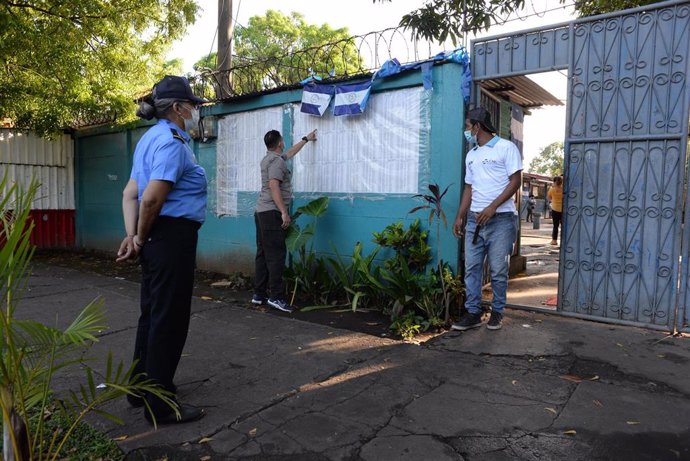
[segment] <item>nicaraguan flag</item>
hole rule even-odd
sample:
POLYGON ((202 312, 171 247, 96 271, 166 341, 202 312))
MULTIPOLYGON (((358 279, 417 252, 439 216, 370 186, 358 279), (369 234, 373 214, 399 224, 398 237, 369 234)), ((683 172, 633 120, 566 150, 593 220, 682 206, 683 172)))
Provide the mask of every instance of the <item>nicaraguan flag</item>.
POLYGON ((333 85, 324 85, 308 84, 303 87, 302 103, 300 111, 311 115, 322 116, 325 112, 330 103, 333 93, 333 85))
POLYGON ((334 116, 360 114, 364 111, 369 95, 372 83, 370 80, 366 82, 340 85, 336 86, 335 91, 334 116))

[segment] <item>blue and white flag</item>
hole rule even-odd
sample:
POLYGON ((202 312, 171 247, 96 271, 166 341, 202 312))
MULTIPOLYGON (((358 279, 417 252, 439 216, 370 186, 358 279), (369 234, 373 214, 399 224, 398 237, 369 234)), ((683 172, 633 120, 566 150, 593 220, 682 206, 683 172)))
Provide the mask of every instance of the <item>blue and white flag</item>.
POLYGON ((370 80, 366 82, 340 85, 336 86, 335 91, 334 116, 361 114, 364 110, 369 96, 372 83, 370 80))
POLYGON ((306 84, 303 89, 301 108, 300 111, 311 115, 320 116, 324 114, 330 103, 334 91, 332 85, 326 85, 306 84))

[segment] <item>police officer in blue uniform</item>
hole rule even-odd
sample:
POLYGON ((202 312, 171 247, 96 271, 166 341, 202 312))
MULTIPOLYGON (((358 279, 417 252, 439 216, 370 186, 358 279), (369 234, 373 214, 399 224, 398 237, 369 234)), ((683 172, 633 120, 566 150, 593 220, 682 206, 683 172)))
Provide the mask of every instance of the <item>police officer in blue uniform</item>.
MULTIPOLYGON (((117 261, 139 258, 142 267, 141 308, 134 351, 135 373, 142 373, 175 395, 176 390, 173 380, 186 339, 189 326, 198 230, 205 220, 207 192, 207 183, 204 169, 198 164, 190 145, 189 129, 199 126, 198 106, 205 101, 194 95, 186 78, 166 75, 154 88, 150 97, 140 103, 137 115, 148 120, 156 117, 157 123, 146 132, 136 146, 131 177, 123 192, 123 211, 126 234, 118 251, 117 261)), ((177 402, 177 413, 166 403, 152 395, 127 397, 132 406, 143 406, 145 398, 151 410, 144 415, 152 423, 152 415, 158 424, 186 422, 201 418, 205 414, 202 409, 177 402)))

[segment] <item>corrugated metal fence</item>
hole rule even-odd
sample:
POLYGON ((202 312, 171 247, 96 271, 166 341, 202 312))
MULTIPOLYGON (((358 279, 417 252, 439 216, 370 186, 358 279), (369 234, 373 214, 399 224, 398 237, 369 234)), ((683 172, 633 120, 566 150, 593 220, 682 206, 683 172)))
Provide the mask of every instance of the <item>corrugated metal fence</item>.
MULTIPOLYGON (((40 187, 32 207, 32 215, 35 225, 35 229, 32 235, 32 243, 40 247, 64 247, 74 245, 74 217, 75 213, 74 194, 74 143, 69 135, 64 135, 52 140, 41 138, 29 133, 8 129, 0 129, 0 174, 8 173, 9 185, 16 183, 27 186, 34 177, 39 181, 40 187)), ((4 189, 3 194, 8 192, 4 189)))

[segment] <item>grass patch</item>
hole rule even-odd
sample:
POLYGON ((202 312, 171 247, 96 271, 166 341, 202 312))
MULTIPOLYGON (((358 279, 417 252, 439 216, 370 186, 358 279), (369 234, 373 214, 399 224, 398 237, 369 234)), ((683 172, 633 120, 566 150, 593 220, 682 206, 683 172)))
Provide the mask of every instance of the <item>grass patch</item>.
MULTIPOLYGON (((124 453, 111 438, 87 424, 82 422, 74 430, 61 451, 59 459, 74 461, 121 461, 124 457, 124 453)), ((55 433, 62 434, 69 429, 73 420, 54 407, 53 412, 45 418, 44 425, 45 443, 49 444, 52 437, 55 433)), ((36 429, 37 422, 36 417, 31 417, 32 432, 36 429)), ((0 437, 0 449, 2 446, 2 437, 0 437)))

